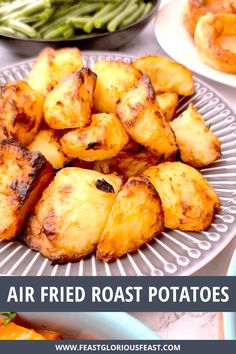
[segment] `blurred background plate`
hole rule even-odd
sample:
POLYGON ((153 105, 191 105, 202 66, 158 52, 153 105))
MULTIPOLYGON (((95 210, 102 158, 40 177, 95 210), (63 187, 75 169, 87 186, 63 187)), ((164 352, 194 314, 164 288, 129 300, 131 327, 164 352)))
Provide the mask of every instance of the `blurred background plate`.
MULTIPOLYGON (((127 255, 112 263, 108 264, 97 261, 94 255, 77 263, 64 265, 56 265, 52 266, 50 261, 39 254, 32 251, 19 242, 9 242, 0 240, 0 273, 10 275, 88 275, 191 275, 209 262, 226 247, 236 234, 236 118, 228 103, 213 89, 195 77, 195 92, 193 96, 181 98, 177 111, 178 115, 192 102, 203 116, 207 124, 220 140, 222 144, 222 157, 212 165, 201 170, 203 174, 216 190, 221 199, 222 207, 209 230, 200 233, 186 232, 175 230, 167 230, 148 244, 142 247, 137 253, 127 255)), ((33 61, 26 61, 16 65, 0 70, 0 83, 24 78, 28 73, 33 61)), ((93 67, 94 63, 100 60, 122 60, 126 62, 132 61, 134 57, 110 52, 94 52, 82 52, 86 66, 93 67)))
POLYGON ((155 33, 157 40, 164 51, 176 61, 184 65, 194 72, 204 76, 215 81, 229 86, 236 87, 236 75, 218 71, 202 63, 196 49, 192 38, 184 26, 182 16, 183 11, 186 0, 182 0, 174 1, 172 0, 160 10, 157 16, 155 27, 155 33))
POLYGON ((106 32, 80 35, 70 39, 58 39, 52 40, 38 39, 22 38, 14 36, 0 34, 0 39, 3 44, 12 51, 18 54, 27 56, 27 57, 36 55, 39 51, 48 46, 53 48, 72 47, 79 47, 80 49, 107 50, 116 49, 135 39, 157 13, 160 2, 160 0, 151 0, 154 6, 149 14, 126 27, 119 29, 114 32, 106 32))
POLYGON ((126 313, 119 313, 113 312, 107 313, 103 312, 99 313, 88 312, 76 313, 78 312, 70 313, 63 312, 57 313, 40 312, 42 313, 34 312, 20 312, 18 314, 21 320, 26 321, 36 329, 45 329, 57 331, 61 334, 63 338, 73 339, 114 340, 156 340, 161 339, 158 335, 138 320, 126 313))
MULTIPOLYGON (((236 313, 230 312, 228 312, 223 314, 223 320, 224 334, 224 338, 230 340, 236 340, 236 313)), ((235 249, 228 271, 228 276, 235 276, 236 278, 236 251, 235 249)))

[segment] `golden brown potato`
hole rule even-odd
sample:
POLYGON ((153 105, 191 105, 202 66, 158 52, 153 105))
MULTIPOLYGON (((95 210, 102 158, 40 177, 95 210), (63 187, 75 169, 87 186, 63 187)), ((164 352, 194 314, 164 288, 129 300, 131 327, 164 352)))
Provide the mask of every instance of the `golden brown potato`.
POLYGON ((117 107, 117 112, 126 130, 135 141, 143 145, 154 154, 165 160, 174 158, 178 149, 175 143, 175 139, 174 134, 169 124, 165 119, 160 111, 155 97, 155 93, 151 84, 149 77, 145 74, 128 92, 123 95, 117 107))
POLYGON ((194 90, 194 85, 191 72, 187 68, 180 64, 175 62, 168 58, 160 56, 144 56, 134 61, 133 66, 137 69, 144 73, 148 74, 151 80, 152 84, 154 88, 157 93, 168 92, 173 92, 179 95, 187 96, 193 94, 194 90))
POLYGON ((84 68, 77 72, 76 72, 56 87, 47 95, 44 106, 45 121, 52 129, 61 129, 82 128, 90 124, 92 108, 93 106, 93 94, 96 83, 96 75, 89 68, 84 68))
POLYGON ((62 169, 58 172, 54 180, 44 192, 41 199, 36 206, 33 214, 28 223, 23 239, 26 244, 31 248, 40 252, 55 263, 60 263, 75 262, 90 254, 94 251, 105 226, 106 222, 117 193, 120 190, 122 183, 121 179, 115 175, 104 175, 94 171, 71 167, 62 169))
POLYGON ((27 148, 31 151, 40 151, 49 162, 50 162, 54 169, 60 169, 64 167, 69 161, 69 158, 65 156, 63 152, 61 146, 59 142, 60 138, 60 134, 58 132, 48 128, 49 129, 44 129, 40 131, 39 132, 36 136, 35 138, 27 148))
POLYGON ((18 142, 12 139, 5 139, 0 142, 0 214, 1 218, 0 233, 0 238, 10 240, 15 238, 21 231, 28 215, 41 196, 43 191, 51 181, 53 177, 53 170, 51 166, 41 154, 36 152, 31 153, 22 145, 18 142))
POLYGON ((96 114, 92 116, 92 122, 90 126, 82 129, 75 129, 70 131, 63 136, 60 141, 64 154, 71 158, 78 158, 87 161, 91 161, 107 159, 114 157, 121 151, 128 142, 129 138, 122 124, 114 114, 96 114))
POLYGON ((102 113, 116 113, 116 106, 119 100, 122 96, 142 75, 139 70, 136 69, 130 64, 125 63, 121 61, 112 62, 108 61, 101 61, 96 63, 93 69, 98 76, 97 81, 96 87, 94 95, 94 106, 95 112, 102 113))
POLYGON ((193 168, 180 162, 166 162, 158 166, 154 166, 145 171, 144 174, 153 185, 159 194, 164 212, 165 223, 165 227, 172 229, 178 229, 186 231, 202 231, 209 228, 214 219, 215 215, 220 210, 220 201, 217 194, 213 188, 201 174, 193 168))
POLYGON ((174 118, 176 109, 178 105, 178 95, 175 93, 163 93, 156 96, 156 100, 159 106, 159 107, 165 118, 168 122, 172 120, 174 118))
POLYGON ((40 93, 35 91, 24 81, 16 81, 0 85, 0 125, 1 131, 0 138, 13 138, 19 141, 24 145, 28 145, 34 138, 38 130, 43 118, 43 110, 44 98, 40 93))
POLYGON ((30 86, 45 96, 56 86, 70 75, 79 70, 84 66, 80 52, 78 48, 67 48, 56 50, 49 48, 45 48, 39 55, 36 60, 32 68, 27 80, 30 86))
POLYGON ((138 176, 142 174, 146 169, 150 167, 158 164, 161 162, 159 157, 154 155, 147 150, 143 149, 140 151, 135 153, 130 151, 121 151, 118 156, 114 157, 113 159, 100 161, 96 161, 94 164, 93 169, 97 171, 105 174, 112 173, 117 173, 123 176, 127 179, 133 176, 138 176))
POLYGON ((114 203, 105 228, 97 247, 97 258, 106 262, 112 261, 130 252, 135 252, 144 244, 150 241, 155 236, 162 232, 164 228, 164 222, 163 213, 159 197, 152 185, 145 177, 132 177, 127 182, 117 196, 114 203))
POLYGON ((190 104, 187 109, 178 117, 170 123, 176 137, 176 141, 180 151, 181 160, 186 163, 196 168, 200 168, 208 165, 212 163, 220 157, 221 153, 221 146, 220 142, 216 136, 207 127, 204 120, 194 106, 190 104))

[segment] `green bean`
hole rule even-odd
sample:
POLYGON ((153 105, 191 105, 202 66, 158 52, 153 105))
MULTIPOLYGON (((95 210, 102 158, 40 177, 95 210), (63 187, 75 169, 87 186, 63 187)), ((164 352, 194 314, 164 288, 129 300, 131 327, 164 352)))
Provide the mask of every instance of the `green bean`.
POLYGON ((85 16, 87 17, 83 16, 84 17, 80 16, 78 17, 71 17, 67 19, 67 23, 72 25, 76 28, 80 29, 84 29, 82 28, 84 27, 86 23, 90 22, 93 17, 85 16))
POLYGON ((116 31, 116 30, 122 22, 125 19, 132 14, 133 14, 133 12, 137 10, 138 6, 137 4, 130 4, 132 5, 128 5, 124 11, 117 16, 110 22, 109 23, 107 27, 108 31, 112 32, 116 31))
POLYGON ((5 317, 5 319, 3 323, 3 326, 5 326, 9 324, 16 316, 16 312, 0 312, 0 315, 4 317, 5 317))
POLYGON ((31 38, 35 38, 39 37, 39 33, 30 26, 20 21, 16 20, 10 20, 6 23, 17 32, 19 32, 24 35, 31 38))
POLYGON ((139 18, 141 17, 145 8, 145 3, 141 3, 140 5, 133 14, 129 16, 125 19, 124 20, 121 24, 123 28, 124 27, 127 26, 133 23, 139 18))
POLYGON ((129 25, 150 12, 153 6, 152 1, 140 0, 66 0, 12 0, 4 1, 0 0, 0 29, 1 33, 15 34, 32 38, 43 38, 48 39, 65 38, 67 39, 73 37, 79 30, 85 33, 91 33, 95 29, 107 30, 113 32, 119 28, 129 25))
POLYGON ((146 16, 151 10, 153 6, 152 2, 147 2, 149 3, 146 3, 145 9, 143 13, 143 16, 146 16))
POLYGON ((99 29, 100 28, 105 25, 110 21, 116 16, 118 15, 125 9, 129 2, 128 0, 124 0, 126 1, 119 2, 118 7, 115 3, 113 10, 109 11, 111 12, 99 18, 95 19, 94 24, 95 27, 99 29))
POLYGON ((47 32, 43 37, 45 39, 55 39, 60 37, 64 35, 63 34, 67 29, 68 31, 68 24, 63 24, 65 25, 60 25, 56 28, 52 30, 47 32))
MULTIPOLYGON (((89 4, 86 6, 78 8, 78 10, 73 12, 73 16, 87 15, 101 8, 101 5, 99 4, 89 4)), ((64 25, 67 20, 67 16, 57 19, 55 22, 51 22, 49 25, 42 28, 42 33, 40 30, 40 32, 43 36, 47 33, 46 32, 56 29, 58 25, 64 25)))
POLYGON ((0 26, 0 33, 3 33, 9 35, 14 35, 17 33, 10 27, 4 26, 0 26))
POLYGON ((92 30, 93 29, 95 20, 98 19, 103 16, 109 14, 110 11, 114 8, 114 4, 113 3, 109 3, 103 7, 100 11, 96 12, 92 19, 86 23, 83 29, 85 32, 90 33, 92 30))

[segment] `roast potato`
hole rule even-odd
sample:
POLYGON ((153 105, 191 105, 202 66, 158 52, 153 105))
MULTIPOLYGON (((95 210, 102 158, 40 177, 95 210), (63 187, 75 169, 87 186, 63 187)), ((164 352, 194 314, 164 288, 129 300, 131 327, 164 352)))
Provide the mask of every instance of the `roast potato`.
POLYGON ((117 173, 121 175, 126 179, 133 176, 137 176, 141 175, 143 171, 150 167, 158 164, 161 162, 159 157, 153 154, 145 149, 140 150, 142 151, 137 152, 133 152, 128 150, 120 152, 117 156, 112 159, 100 161, 95 161, 93 168, 95 170, 106 174, 111 173, 117 173))
POLYGON ((34 90, 24 81, 16 81, 0 85, 0 138, 13 138, 21 142, 22 144, 27 146, 34 138, 38 130, 43 118, 43 109, 44 99, 42 95, 34 90))
POLYGON ((202 231, 208 229, 213 221, 216 213, 220 210, 220 201, 218 196, 214 189, 200 173, 200 172, 189 166, 180 162, 167 162, 156 166, 151 167, 143 173, 153 185, 159 194, 164 212, 165 223, 165 227, 172 229, 178 229, 186 231, 202 231))
POLYGON ((208 165, 212 163, 220 157, 221 153, 221 146, 220 142, 216 136, 209 129, 206 125, 204 120, 194 106, 190 104, 187 109, 180 116, 175 119, 170 123, 176 137, 176 141, 180 151, 181 160, 186 163, 196 168, 200 168, 208 165))
POLYGON ((137 69, 144 73, 148 74, 151 80, 152 84, 154 88, 157 93, 169 92, 173 92, 179 95, 187 96, 193 94, 194 90, 194 85, 191 72, 187 68, 181 64, 175 62, 168 58, 160 56, 145 56, 138 59, 133 62, 133 66, 137 69))
POLYGON ((56 50, 50 48, 46 48, 42 51, 41 51, 34 64, 27 79, 30 86, 45 96, 55 87, 69 76, 75 72, 79 70, 84 66, 80 52, 79 48, 67 48, 56 50))
POLYGON ((159 94, 156 96, 156 100, 159 106, 159 107, 165 118, 168 122, 172 120, 174 118, 176 109, 178 105, 178 95, 175 93, 161 93, 163 94, 159 94))
POLYGON ((68 132, 61 138, 60 142, 64 153, 70 158, 78 158, 82 160, 89 161, 108 159, 117 155, 124 147, 129 142, 129 138, 119 119, 113 114, 96 114, 92 116, 92 122, 90 126, 82 129, 75 129, 68 132))
POLYGON ((147 179, 143 177, 131 177, 124 186, 117 196, 114 203, 105 228, 97 247, 97 258, 106 262, 112 261, 130 252, 135 252, 144 244, 148 242, 156 235, 162 232, 164 228, 164 222, 163 213, 159 197, 156 191, 147 179))
POLYGON ((107 175, 101 174, 95 171, 87 170, 74 167, 69 167, 63 169, 58 172, 54 180, 44 192, 41 199, 36 206, 34 212, 29 221, 23 238, 24 242, 31 248, 40 252, 55 263, 60 263, 75 262, 90 254, 94 251, 105 226, 106 222, 117 193, 120 189, 122 184, 121 178, 115 175, 107 175))
POLYGON ((62 150, 61 146, 59 142, 60 138, 60 134, 56 131, 49 128, 45 129, 43 129, 39 131, 35 138, 27 148, 31 151, 40 151, 49 162, 50 162, 54 169, 60 169, 64 167, 69 161, 69 158, 65 156, 62 150))
POLYGON ((96 83, 96 75, 89 68, 84 68, 77 72, 76 72, 52 90, 46 97, 44 107, 44 114, 46 123, 52 128, 56 129, 82 128, 90 124, 92 107, 93 107, 93 94, 96 83))
POLYGON ((148 75, 144 74, 142 78, 128 91, 122 97, 117 107, 117 112, 126 130, 135 141, 143 145, 154 154, 165 160, 174 158, 178 149, 175 143, 175 139, 174 134, 168 122, 166 122, 164 117, 160 111, 156 99, 155 94, 148 75))
POLYGON ((119 61, 114 62, 108 61, 101 61, 96 63, 93 69, 97 76, 97 82, 95 91, 94 96, 94 108, 95 112, 104 113, 116 113, 116 106, 119 100, 122 96, 142 75, 140 71, 136 69, 130 64, 119 61))
POLYGON ((46 188, 53 178, 53 170, 51 166, 41 154, 37 152, 30 152, 20 143, 12 139, 5 139, 0 142, 0 214, 1 218, 0 231, 0 238, 8 240, 14 239, 21 232, 27 217, 36 203, 39 199, 44 189, 46 188))

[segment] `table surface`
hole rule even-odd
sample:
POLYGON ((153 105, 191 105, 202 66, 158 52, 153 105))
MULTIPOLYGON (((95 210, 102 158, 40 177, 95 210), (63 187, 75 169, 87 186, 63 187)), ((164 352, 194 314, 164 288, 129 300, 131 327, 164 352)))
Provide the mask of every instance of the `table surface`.
MULTIPOLYGON (((152 328, 158 332, 165 338, 192 339, 190 338, 211 339, 218 338, 219 332, 219 318, 218 314, 212 313, 201 313, 197 314, 187 313, 161 313, 157 314, 153 313, 149 314, 144 314, 140 313, 134 315, 142 320, 152 328)), ((154 33, 154 21, 147 26, 147 27, 134 41, 123 47, 119 48, 119 51, 137 56, 148 54, 165 54, 157 42, 154 33)), ((236 246, 236 237, 217 257, 195 274, 196 275, 225 275, 227 270, 230 259, 236 246)), ((236 110, 235 89, 202 77, 201 78, 206 82, 220 92, 229 103, 232 109, 236 110)), ((0 41, 0 67, 2 67, 27 59, 15 54, 3 47, 0 41)), ((168 1, 161 1, 161 7, 168 1)))

